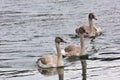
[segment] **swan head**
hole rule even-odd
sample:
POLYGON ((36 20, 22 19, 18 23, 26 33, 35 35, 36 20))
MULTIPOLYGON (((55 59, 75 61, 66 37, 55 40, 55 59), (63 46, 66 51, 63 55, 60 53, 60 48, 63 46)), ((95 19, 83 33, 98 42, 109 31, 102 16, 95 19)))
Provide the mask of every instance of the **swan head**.
POLYGON ((93 20, 97 20, 97 19, 94 14, 95 13, 89 13, 88 17, 90 20, 95 19, 93 20))
POLYGON ((79 28, 76 28, 75 30, 76 34, 79 34, 79 28))
POLYGON ((82 27, 79 28, 79 33, 81 34, 85 33, 88 34, 88 32, 86 32, 86 30, 82 27))
POLYGON ((56 37, 55 40, 56 43, 61 43, 61 42, 65 43, 67 42, 60 37, 56 37))
POLYGON ((79 28, 78 28, 75 30, 76 34, 80 35, 78 34, 84 34, 84 33, 88 34, 88 32, 83 28, 85 27, 81 27, 79 28))

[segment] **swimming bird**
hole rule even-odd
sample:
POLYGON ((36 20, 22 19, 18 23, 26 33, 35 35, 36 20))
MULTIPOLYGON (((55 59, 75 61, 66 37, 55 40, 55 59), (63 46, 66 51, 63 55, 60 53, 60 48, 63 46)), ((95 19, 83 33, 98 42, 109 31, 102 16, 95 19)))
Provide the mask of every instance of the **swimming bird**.
POLYGON ((84 27, 79 27, 81 28, 77 28, 75 31, 78 36, 79 34, 80 40, 80 46, 70 45, 66 47, 65 48, 62 52, 63 56, 81 56, 86 55, 85 50, 84 39, 84 35, 85 33, 88 34, 85 30, 84 27))
POLYGON ((96 20, 97 20, 97 19, 94 14, 95 13, 89 13, 88 18, 89 24, 87 26, 86 24, 80 27, 83 27, 85 30, 86 31, 89 33, 87 35, 85 32, 84 37, 95 37, 101 35, 102 31, 100 27, 97 27, 93 26, 93 19, 96 20))
POLYGON ((60 44, 61 42, 66 43, 66 41, 65 41, 60 37, 56 37, 55 40, 55 44, 57 52, 57 55, 44 55, 37 60, 37 65, 42 68, 46 68, 55 67, 60 67, 64 66, 63 58, 61 53, 60 44))

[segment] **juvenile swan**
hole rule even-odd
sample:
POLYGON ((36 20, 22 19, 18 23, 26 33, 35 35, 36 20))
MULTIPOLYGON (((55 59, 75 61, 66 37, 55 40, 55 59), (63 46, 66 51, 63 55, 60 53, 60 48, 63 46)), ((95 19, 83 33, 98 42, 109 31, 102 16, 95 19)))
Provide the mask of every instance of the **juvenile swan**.
POLYGON ((37 61, 37 65, 42 68, 46 68, 55 67, 59 67, 64 66, 64 64, 62 56, 60 46, 61 41, 62 42, 67 43, 60 37, 56 37, 55 40, 55 44, 57 52, 57 55, 45 55, 38 59, 37 61))
POLYGON ((101 33, 101 29, 102 28, 93 26, 93 19, 96 20, 97 20, 97 19, 94 14, 95 13, 89 13, 88 18, 89 24, 87 25, 80 26, 83 27, 88 33, 87 35, 85 32, 84 37, 95 37, 100 35, 101 33))
POLYGON ((86 55, 85 52, 84 38, 84 33, 88 34, 83 27, 79 27, 81 28, 77 28, 75 31, 76 33, 80 38, 80 46, 76 46, 72 45, 65 47, 64 51, 63 56, 79 56, 86 55))

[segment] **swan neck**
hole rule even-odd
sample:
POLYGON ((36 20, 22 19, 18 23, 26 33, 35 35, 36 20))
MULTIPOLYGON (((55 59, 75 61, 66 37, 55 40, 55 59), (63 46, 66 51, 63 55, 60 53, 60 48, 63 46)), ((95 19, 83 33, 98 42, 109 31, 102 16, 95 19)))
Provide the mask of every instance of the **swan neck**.
POLYGON ((63 60, 63 58, 61 52, 60 43, 55 43, 57 52, 58 59, 57 64, 57 66, 63 66, 64 65, 63 60))
POLYGON ((84 35, 82 35, 84 34, 80 35, 80 47, 81 45, 80 49, 81 47, 80 51, 80 55, 85 55, 85 46, 84 39, 84 35))
POLYGON ((93 22, 92 19, 89 19, 89 21, 90 33, 92 33, 93 26, 93 22))

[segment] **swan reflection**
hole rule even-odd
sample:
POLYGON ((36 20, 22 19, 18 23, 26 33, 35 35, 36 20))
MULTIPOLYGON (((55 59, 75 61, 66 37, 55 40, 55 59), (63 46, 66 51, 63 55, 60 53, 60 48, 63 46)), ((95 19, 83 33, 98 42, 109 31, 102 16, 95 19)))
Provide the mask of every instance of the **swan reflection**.
POLYGON ((64 80, 64 68, 60 67, 61 68, 54 68, 42 69, 38 69, 38 70, 42 75, 47 76, 51 76, 59 74, 58 75, 58 80, 64 80))
POLYGON ((86 60, 81 60, 82 72, 82 80, 86 80, 86 74, 87 70, 86 72, 87 67, 87 63, 86 60))

